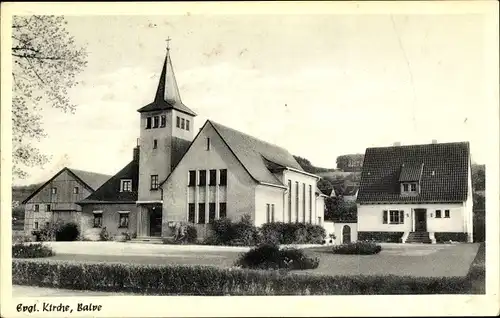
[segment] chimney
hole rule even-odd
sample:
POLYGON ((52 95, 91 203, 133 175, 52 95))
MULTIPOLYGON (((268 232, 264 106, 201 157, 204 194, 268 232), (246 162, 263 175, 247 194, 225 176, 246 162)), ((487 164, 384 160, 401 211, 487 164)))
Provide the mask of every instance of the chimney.
POLYGON ((138 146, 134 148, 133 151, 133 159, 134 161, 138 161, 139 159, 139 146, 138 146))
POLYGON ((394 142, 393 146, 401 146, 401 142, 394 142))
POLYGON ((436 139, 433 139, 432 142, 432 144, 437 144, 438 143, 436 139))

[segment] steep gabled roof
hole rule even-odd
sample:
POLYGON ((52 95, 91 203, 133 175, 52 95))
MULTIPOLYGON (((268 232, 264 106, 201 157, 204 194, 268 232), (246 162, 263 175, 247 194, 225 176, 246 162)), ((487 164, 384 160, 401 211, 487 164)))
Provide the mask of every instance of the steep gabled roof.
POLYGON ((470 155, 469 142, 450 143, 370 148, 366 150, 357 202, 361 203, 378 202, 399 202, 403 203, 434 202, 462 202, 466 200, 469 189, 468 184, 470 155), (414 179, 417 174, 418 169, 401 169, 407 167, 421 167, 420 178, 420 193, 416 196, 402 196, 400 192, 400 179, 414 179))
POLYGON ((43 184, 32 193, 25 199, 23 200, 22 204, 25 204, 51 182, 57 177, 64 172, 67 172, 83 185, 88 188, 89 191, 94 191, 98 188, 107 180, 112 176, 108 175, 86 171, 74 169, 72 168, 64 167, 51 178, 43 184))
POLYGON ((137 201, 138 194, 137 190, 138 186, 139 164, 138 159, 132 161, 112 177, 93 193, 83 200, 77 203, 81 205, 85 204, 102 203, 133 203, 137 201), (120 192, 120 179, 132 179, 132 192, 120 192))
POLYGON ((181 99, 172 64, 170 54, 170 50, 167 51, 159 81, 154 101, 151 103, 139 109, 138 112, 147 112, 161 110, 174 109, 192 116, 196 116, 196 113, 183 104, 181 99))
POLYGON ((283 186, 283 183, 277 179, 269 169, 271 164, 274 169, 280 166, 294 169, 305 172, 292 155, 285 149, 270 143, 261 140, 249 135, 217 123, 209 121, 216 131, 248 172, 252 178, 259 182, 283 186))

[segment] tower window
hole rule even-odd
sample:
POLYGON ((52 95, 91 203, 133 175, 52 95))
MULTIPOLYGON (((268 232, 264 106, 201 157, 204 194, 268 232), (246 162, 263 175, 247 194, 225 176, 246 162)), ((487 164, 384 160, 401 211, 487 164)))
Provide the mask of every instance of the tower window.
POLYGON ((215 216, 216 210, 215 212, 216 204, 214 203, 209 203, 209 223, 210 223, 215 220, 215 216))
POLYGON ((159 185, 158 180, 158 175, 151 175, 151 190, 157 190, 159 185))
POLYGON ((188 120, 186 120, 186 130, 189 131, 190 129, 190 121, 188 120))
POLYGON ((188 186, 195 186, 196 184, 196 171, 192 170, 190 171, 189 172, 189 182, 188 186))
POLYGON ((206 149, 207 151, 210 150, 210 139, 211 138, 207 137, 207 143, 206 147, 208 147, 206 149))
POLYGON ((205 203, 199 203, 199 210, 198 219, 198 223, 203 224, 205 223, 205 203))
POLYGON ((157 139, 154 139, 153 142, 153 149, 157 149, 158 143, 157 139))
POLYGON ((209 173, 209 185, 211 186, 215 186, 216 184, 216 170, 210 170, 209 173))
POLYGON ((74 194, 78 194, 79 192, 79 188, 78 187, 74 187, 73 192, 74 194))
POLYGON ((39 206, 40 205, 36 204, 34 206, 34 212, 39 212, 39 206))
POLYGON ((152 119, 151 117, 147 117, 146 122, 146 129, 151 129, 152 123, 152 119))
POLYGON ((220 180, 219 185, 226 186, 227 184, 227 171, 226 169, 222 169, 221 171, 220 169, 220 180))
POLYGON ((162 115, 161 118, 160 128, 161 127, 166 127, 166 115, 162 115))
POLYGON ((219 219, 225 218, 227 217, 226 208, 226 202, 220 202, 219 205, 219 219))
POLYGON ((51 206, 52 205, 48 204, 46 206, 46 211, 49 212, 51 211, 51 206))
POLYGON ((181 120, 181 129, 184 129, 185 127, 185 120, 183 117, 181 120))
POLYGON ((57 194, 57 189, 58 188, 54 187, 52 189, 52 194, 57 194))
POLYGON ((153 127, 154 128, 158 128, 159 126, 159 116, 154 116, 153 127))
POLYGON ((180 128, 180 118, 178 115, 176 118, 176 127, 179 128, 180 128))
POLYGON ((195 223, 195 204, 193 203, 189 203, 188 214, 188 222, 193 223, 195 223))

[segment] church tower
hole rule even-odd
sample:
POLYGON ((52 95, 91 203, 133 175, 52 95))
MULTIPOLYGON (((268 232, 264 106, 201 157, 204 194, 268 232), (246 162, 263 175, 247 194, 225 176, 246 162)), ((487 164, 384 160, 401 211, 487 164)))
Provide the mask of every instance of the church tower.
POLYGON ((138 204, 153 205, 158 205, 162 199, 159 184, 166 179, 185 152, 194 138, 194 117, 197 115, 182 102, 172 66, 169 47, 168 46, 154 101, 138 110, 140 114, 140 134, 139 147, 140 151, 139 162, 138 204))

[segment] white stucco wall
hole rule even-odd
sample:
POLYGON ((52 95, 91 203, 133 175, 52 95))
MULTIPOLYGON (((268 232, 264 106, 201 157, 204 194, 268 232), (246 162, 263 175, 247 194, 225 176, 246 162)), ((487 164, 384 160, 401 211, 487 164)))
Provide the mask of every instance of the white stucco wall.
POLYGON ((269 186, 258 185, 255 190, 255 225, 260 226, 267 222, 267 204, 274 204, 274 222, 283 222, 283 204, 285 192, 285 189, 278 188, 269 186))
POLYGON ((413 213, 414 209, 427 209, 427 232, 466 232, 464 214, 466 211, 463 204, 444 204, 391 204, 363 205, 358 204, 358 231, 376 231, 399 232, 409 232, 413 231, 413 222, 414 218, 413 213), (404 224, 383 224, 383 210, 403 210, 405 214, 404 224), (435 210, 441 210, 441 218, 435 218, 435 210), (450 210, 450 218, 444 218, 445 213, 444 210, 450 210))
POLYGON ((311 186, 312 192, 312 213, 311 218, 313 224, 317 224, 319 215, 323 221, 324 220, 323 215, 318 213, 319 210, 323 211, 322 207, 317 207, 318 200, 315 199, 316 197, 317 178, 313 176, 308 175, 289 170, 284 170, 281 182, 288 188, 288 180, 291 180, 291 194, 287 191, 284 204, 284 222, 295 222, 298 214, 298 222, 305 222, 309 223, 310 217, 310 212, 309 205, 311 201, 309 193, 309 186, 311 186), (306 188, 305 205, 305 221, 304 218, 304 206, 303 189, 304 183, 306 188), (290 218, 290 214, 288 206, 290 194, 291 196, 291 220, 290 218), (297 195, 296 183, 297 181, 299 186, 298 201, 298 206, 297 203, 297 195))

